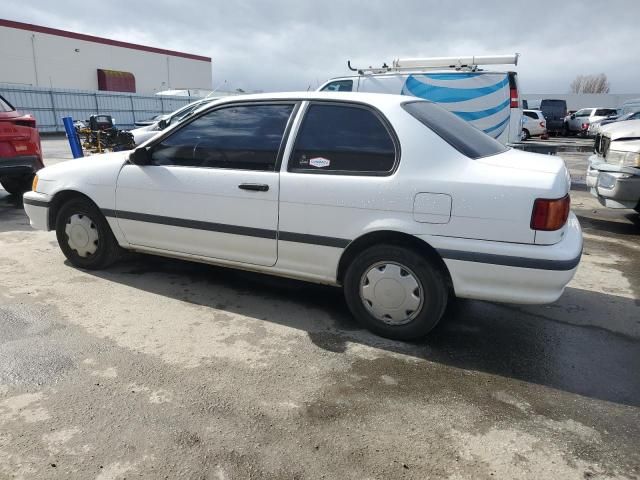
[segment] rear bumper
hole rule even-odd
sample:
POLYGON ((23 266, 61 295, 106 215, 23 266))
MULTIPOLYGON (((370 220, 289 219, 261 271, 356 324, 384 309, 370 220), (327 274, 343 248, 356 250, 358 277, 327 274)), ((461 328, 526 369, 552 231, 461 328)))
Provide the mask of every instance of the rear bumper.
POLYGON ((6 158, 4 157, 0 157, 0 176, 9 176, 26 175, 34 173, 42 167, 42 161, 38 155, 30 155, 28 156, 19 156, 6 158))
POLYGON ((581 257, 583 241, 580 225, 575 215, 571 212, 563 239, 558 243, 551 245, 508 244, 510 243, 462 239, 445 239, 425 236, 424 240, 432 244, 441 255, 450 273, 455 293, 457 297, 502 302, 528 304, 541 304, 553 302, 559 298, 575 274, 581 257))
POLYGON ((35 229, 48 231, 50 230, 49 221, 49 204, 52 198, 48 195, 32 191, 30 192, 26 192, 23 197, 23 203, 25 211, 30 221, 31 226, 35 229))

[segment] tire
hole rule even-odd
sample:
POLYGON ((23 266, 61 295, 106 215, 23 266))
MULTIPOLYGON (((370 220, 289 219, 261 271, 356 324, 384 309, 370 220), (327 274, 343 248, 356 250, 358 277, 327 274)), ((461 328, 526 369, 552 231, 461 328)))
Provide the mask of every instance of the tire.
POLYGON ((12 195, 19 195, 31 189, 33 181, 33 174, 31 175, 27 175, 12 177, 3 177, 0 179, 0 183, 7 192, 12 195))
POLYGON ((521 140, 524 141, 528 140, 530 137, 530 133, 527 129, 523 129, 522 132, 521 136, 521 140))
POLYGON ((117 261, 123 251, 119 246, 104 216, 92 202, 84 198, 75 198, 64 203, 57 214, 55 226, 58 243, 66 258, 75 266, 82 269, 95 270, 105 268, 117 261))
POLYGON ((346 301, 352 313, 362 326, 383 337, 398 340, 415 340, 423 337, 434 328, 443 315, 448 299, 448 290, 443 273, 424 256, 408 248, 384 244, 371 247, 360 253, 348 267, 344 280, 344 293, 346 301), (374 290, 378 295, 377 305, 373 304, 367 297, 375 299, 374 290))

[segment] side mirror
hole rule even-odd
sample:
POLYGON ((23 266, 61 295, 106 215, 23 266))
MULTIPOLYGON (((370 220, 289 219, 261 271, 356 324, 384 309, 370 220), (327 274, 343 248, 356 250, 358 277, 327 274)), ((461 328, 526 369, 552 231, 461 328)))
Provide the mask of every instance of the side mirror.
POLYGON ((572 119, 572 120, 576 118, 576 115, 575 114, 571 114, 570 118, 572 119))
POLYGON ((168 125, 168 121, 166 119, 162 119, 158 122, 158 126, 159 130, 161 130, 165 129, 168 125))
POLYGON ((129 162, 136 165, 143 166, 152 164, 152 160, 150 152, 146 148, 140 147, 134 150, 129 156, 129 162))

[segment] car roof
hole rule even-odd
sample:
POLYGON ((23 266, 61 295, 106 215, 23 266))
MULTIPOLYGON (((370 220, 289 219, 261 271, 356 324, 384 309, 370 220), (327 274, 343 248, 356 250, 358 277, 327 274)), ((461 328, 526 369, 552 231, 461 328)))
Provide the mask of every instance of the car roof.
POLYGON ((530 112, 541 113, 543 112, 539 109, 523 109, 523 112, 530 112))

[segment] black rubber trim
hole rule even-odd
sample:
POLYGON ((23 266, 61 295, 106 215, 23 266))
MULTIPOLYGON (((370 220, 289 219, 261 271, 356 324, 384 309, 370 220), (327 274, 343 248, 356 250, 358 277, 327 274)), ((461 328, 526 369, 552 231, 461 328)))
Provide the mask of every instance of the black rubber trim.
MULTIPOLYGON (((276 230, 263 229, 225 224, 178 218, 147 214, 135 212, 117 211, 114 215, 119 219, 133 220, 143 222, 208 231, 263 238, 274 239, 278 238, 276 230)), ((101 210, 105 216, 112 216, 110 211, 101 210)))
POLYGON ((154 215, 135 212, 116 211, 109 209, 101 209, 102 213, 107 217, 137 221, 209 231, 262 238, 318 245, 327 246, 338 248, 345 248, 351 240, 310 234, 305 234, 290 232, 278 232, 275 230, 263 229, 185 219, 154 215))
POLYGON ((443 249, 437 249, 438 253, 445 259, 466 261, 471 262, 523 268, 527 268, 540 270, 563 271, 571 270, 577 266, 581 258, 582 252, 575 258, 567 260, 561 260, 539 259, 524 257, 502 255, 463 251, 443 249))
MULTIPOLYGON (((333 237, 281 231, 240 226, 169 217, 135 212, 117 211, 109 209, 101 209, 102 213, 107 217, 138 221, 208 231, 261 238, 332 247, 344 249, 350 244, 351 240, 333 237)), ((445 249, 439 249, 438 253, 445 259, 458 260, 471 262, 542 270, 563 271, 573 270, 579 263, 582 252, 575 258, 568 260, 558 260, 540 259, 445 249)))
POLYGON ((29 198, 23 198, 23 204, 27 204, 40 207, 49 207, 50 202, 45 201, 28 199, 29 198))
POLYGON ((304 243, 340 248, 344 248, 352 241, 344 239, 308 234, 303 234, 291 232, 284 232, 280 231, 278 238, 279 240, 300 243, 304 243))

